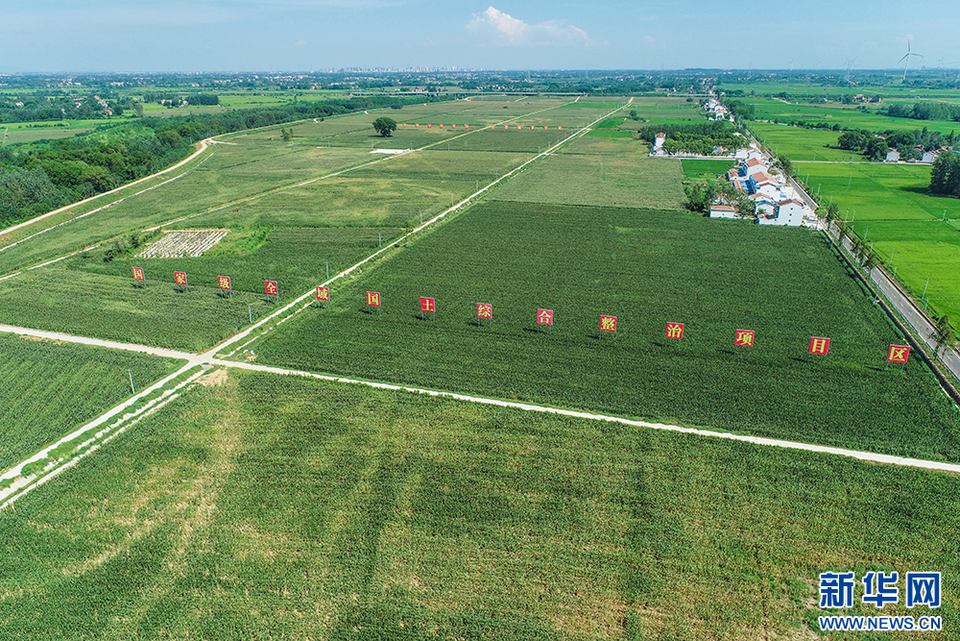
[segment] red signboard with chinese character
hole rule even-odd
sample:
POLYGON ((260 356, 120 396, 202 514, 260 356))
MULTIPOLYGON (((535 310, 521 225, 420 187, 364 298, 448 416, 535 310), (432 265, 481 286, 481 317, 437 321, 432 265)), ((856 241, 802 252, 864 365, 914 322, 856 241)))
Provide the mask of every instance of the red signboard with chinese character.
POLYGON ((379 292, 373 292, 369 291, 366 293, 367 299, 367 306, 380 307, 381 305, 381 298, 379 292))
POLYGON ((899 363, 905 363, 908 361, 910 350, 910 346, 890 345, 887 360, 888 362, 899 363))
POLYGON ((492 304, 477 303, 477 317, 481 319, 492 319, 492 304))
POLYGON ((145 281, 145 278, 143 268, 139 267, 132 267, 133 276, 134 280, 139 281, 145 281))
POLYGON ((184 286, 188 284, 187 279, 185 272, 180 272, 174 271, 175 280, 175 284, 184 286))
POLYGON ((318 286, 316 290, 317 301, 330 301, 330 292, 328 287, 318 286))
POLYGON ((541 325, 548 325, 552 326, 553 322, 553 310, 539 309, 537 311, 537 323, 541 325))
POLYGON ((464 124, 464 128, 467 129, 469 129, 469 125, 468 124, 464 124))
POLYGON ((608 316, 600 315, 600 331, 616 332, 617 320, 617 316, 608 316))
POLYGON ((811 354, 827 355, 831 339, 820 337, 812 337, 810 343, 808 353, 811 354))
POLYGON ((427 127, 428 128, 432 128, 432 124, 428 124, 427 127))
POLYGON ((421 311, 423 312, 435 312, 435 298, 420 297, 421 311))
POLYGON ((273 281, 265 281, 265 291, 266 295, 278 296, 278 289, 277 282, 273 281))
POLYGON ((666 338, 678 339, 679 340, 683 338, 684 327, 684 323, 672 323, 668 322, 666 326, 666 338))
POLYGON ((735 341, 735 346, 740 347, 752 347, 754 343, 755 331, 751 330, 736 330, 735 341))
POLYGON ((218 276, 218 286, 220 290, 231 290, 231 282, 229 277, 225 276, 218 276))

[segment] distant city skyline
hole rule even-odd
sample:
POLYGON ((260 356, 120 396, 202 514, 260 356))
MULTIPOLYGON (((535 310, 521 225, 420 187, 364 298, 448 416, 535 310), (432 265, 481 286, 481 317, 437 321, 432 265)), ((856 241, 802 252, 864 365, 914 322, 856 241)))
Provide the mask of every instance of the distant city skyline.
POLYGON ((737 7, 704 0, 674 0, 656 5, 621 1, 593 3, 532 0, 436 3, 419 0, 184 0, 94 0, 65 6, 60 0, 36 0, 7 10, 0 24, 0 72, 299 72, 349 68, 514 70, 531 69, 821 69, 894 69, 909 47, 913 53, 909 68, 959 68, 960 58, 953 32, 960 21, 960 6, 924 0, 905 5, 885 1, 857 6, 820 0, 802 0, 787 8, 756 5, 737 7))

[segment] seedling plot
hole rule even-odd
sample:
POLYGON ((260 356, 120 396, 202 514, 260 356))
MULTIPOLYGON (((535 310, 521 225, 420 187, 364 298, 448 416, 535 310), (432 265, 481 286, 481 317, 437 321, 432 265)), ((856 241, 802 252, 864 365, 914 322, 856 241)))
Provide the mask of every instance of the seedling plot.
POLYGON ((210 230, 194 230, 166 231, 159 240, 147 246, 137 257, 141 258, 160 258, 199 257, 222 239, 230 231, 223 229, 214 229, 210 230))

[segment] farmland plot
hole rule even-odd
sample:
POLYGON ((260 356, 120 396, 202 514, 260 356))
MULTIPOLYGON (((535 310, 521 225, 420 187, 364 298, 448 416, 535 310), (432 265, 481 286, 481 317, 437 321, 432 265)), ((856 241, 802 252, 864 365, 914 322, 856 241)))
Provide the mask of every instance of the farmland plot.
POLYGON ((955 461, 960 460, 960 421, 928 372, 912 360, 902 377, 882 368, 888 344, 902 341, 819 237, 801 229, 770 228, 717 221, 676 213, 588 207, 561 207, 502 201, 479 205, 335 292, 334 309, 298 315, 258 345, 257 357, 260 362, 451 390, 575 407, 790 439, 955 461), (805 362, 811 335, 833 338, 827 362, 805 362), (750 354, 732 352, 735 329, 757 329, 757 344, 750 354), (599 340, 599 315, 619 316, 617 342, 599 340), (667 321, 687 323, 687 335, 680 344, 663 345, 667 321), (538 332, 533 318, 538 308, 554 310, 555 323, 551 332, 538 332), (437 321, 419 319, 419 296, 436 297, 437 321), (476 303, 493 303, 494 327, 477 326, 476 303), (379 315, 366 309, 364 291, 380 291, 383 303, 379 315))
POLYGON ((132 394, 128 377, 133 376, 136 385, 144 387, 172 371, 175 361, 143 354, 70 344, 55 344, 51 341, 0 333, 0 380, 4 382, 0 394, 0 472, 58 439, 132 394))
POLYGON ((630 140, 580 138, 573 142, 559 154, 551 156, 502 187, 492 197, 497 200, 562 204, 631 207, 649 207, 663 209, 681 209, 685 198, 681 185, 680 163, 674 159, 650 158, 646 155, 646 147, 640 143, 630 140), (601 148, 620 153, 595 153, 601 148))
POLYGON ((42 269, 31 271, 0 282, 0 322, 94 337, 197 351, 202 351, 249 324, 251 316, 256 319, 276 310, 264 297, 264 280, 277 281, 284 300, 301 294, 326 279, 326 262, 330 263, 331 274, 348 267, 400 233, 398 228, 377 228, 361 228, 295 228, 270 231, 264 243, 252 253, 209 255, 198 258, 119 258, 107 263, 102 260, 102 252, 90 252, 42 269), (230 276, 233 295, 229 298, 220 298, 216 277, 230 276), (146 288, 135 288, 131 275, 133 266, 143 267, 147 281, 146 288), (191 291, 182 293, 174 283, 174 271, 186 272, 191 291))
MULTIPOLYGON (((943 622, 956 618, 958 481, 953 476, 864 464, 833 457, 631 429, 601 423, 263 374, 233 373, 219 386, 197 388, 72 470, 0 515, 9 544, 0 548, 0 635, 23 639, 151 637, 328 639, 355 638, 607 639, 640 638, 726 639, 808 637, 816 624, 818 572, 829 570, 918 569, 943 572, 943 622)), ((850 614, 874 614, 874 607, 857 602, 850 614)), ((885 614, 919 614, 904 608, 902 599, 885 614)), ((947 625, 940 639, 959 638, 947 625)))

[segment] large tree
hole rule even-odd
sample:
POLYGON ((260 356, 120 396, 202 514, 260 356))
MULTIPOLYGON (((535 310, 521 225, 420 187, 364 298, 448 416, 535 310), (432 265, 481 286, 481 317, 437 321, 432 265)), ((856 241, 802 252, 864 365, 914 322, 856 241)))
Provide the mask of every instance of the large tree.
POLYGON ((388 117, 378 117, 373 123, 374 128, 382 137, 390 137, 397 126, 397 122, 388 117))

